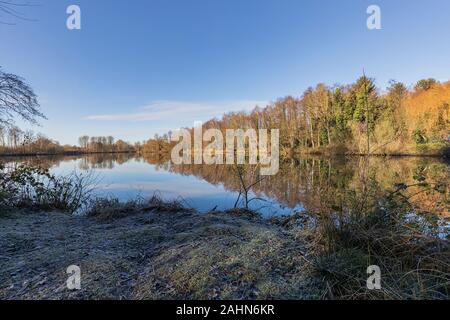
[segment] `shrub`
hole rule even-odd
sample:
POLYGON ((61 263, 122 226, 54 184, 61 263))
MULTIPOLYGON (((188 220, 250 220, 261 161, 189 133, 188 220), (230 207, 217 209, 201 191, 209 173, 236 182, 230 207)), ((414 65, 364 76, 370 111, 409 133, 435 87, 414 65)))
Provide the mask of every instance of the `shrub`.
POLYGON ((7 208, 23 208, 41 210, 59 210, 64 212, 73 213, 89 203, 93 182, 91 174, 83 175, 75 173, 65 176, 57 176, 50 174, 48 170, 43 168, 21 165, 15 168, 6 168, 0 164, 0 207, 7 208))

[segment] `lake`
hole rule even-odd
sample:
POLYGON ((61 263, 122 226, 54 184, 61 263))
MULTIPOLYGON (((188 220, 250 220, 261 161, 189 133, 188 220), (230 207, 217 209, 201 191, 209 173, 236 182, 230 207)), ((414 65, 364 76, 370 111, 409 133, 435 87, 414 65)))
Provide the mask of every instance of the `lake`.
MULTIPOLYGON (((278 215, 286 215, 304 210, 319 211, 338 206, 350 195, 357 198, 367 193, 369 187, 381 191, 396 190, 397 184, 416 185, 404 191, 421 209, 434 212, 442 216, 450 217, 448 205, 448 183, 450 179, 450 165, 439 158, 403 157, 393 157, 389 158, 375 157, 368 159, 361 157, 336 157, 332 158, 306 157, 301 159, 281 161, 278 175, 267 177, 260 181, 252 167, 246 168, 244 176, 247 186, 255 183, 249 195, 251 209, 257 210, 267 217, 278 215), (441 192, 423 189, 425 181, 427 185, 440 184, 441 192)), ((95 176, 97 189, 95 192, 100 196, 113 196, 125 201, 139 196, 148 197, 159 192, 164 199, 183 199, 184 204, 205 213, 213 209, 222 210, 234 208, 241 186, 240 180, 232 166, 222 165, 171 165, 169 160, 153 156, 139 156, 132 154, 93 154, 79 156, 48 156, 3 158, 3 162, 13 165, 23 163, 49 168, 52 173, 64 175, 74 172, 90 173, 95 176)))

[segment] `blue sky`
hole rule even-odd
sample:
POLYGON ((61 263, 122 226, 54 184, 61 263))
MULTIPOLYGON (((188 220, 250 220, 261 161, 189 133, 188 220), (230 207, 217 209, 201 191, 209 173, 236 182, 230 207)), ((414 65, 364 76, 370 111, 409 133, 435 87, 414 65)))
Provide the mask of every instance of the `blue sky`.
MULTIPOLYGON (((181 126, 192 126, 195 120, 205 120, 231 110, 250 109, 256 104, 261 105, 287 95, 299 96, 309 86, 322 82, 329 84, 353 82, 365 70, 383 89, 391 78, 410 84, 424 77, 432 77, 442 80, 448 79, 450 68, 450 1, 446 0, 341 0, 143 0, 119 1, 97 0, 29 0, 42 5, 37 7, 20 9, 27 17, 36 18, 37 22, 17 21, 13 26, 0 24, 0 65, 6 71, 21 75, 32 85, 39 96, 42 110, 48 117, 37 130, 63 143, 76 144, 79 135, 111 135, 131 141, 143 140, 181 126), (372 4, 380 5, 382 15, 382 30, 368 30, 366 26, 366 8, 372 4), (66 29, 66 8, 73 3, 79 5, 82 13, 82 30, 66 29)), ((0 21, 8 18, 0 14, 0 21)))

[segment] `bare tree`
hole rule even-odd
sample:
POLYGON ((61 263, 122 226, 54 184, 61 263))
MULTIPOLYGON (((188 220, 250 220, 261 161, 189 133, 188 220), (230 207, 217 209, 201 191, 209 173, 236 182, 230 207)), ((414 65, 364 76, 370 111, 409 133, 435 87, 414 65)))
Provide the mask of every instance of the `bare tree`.
POLYGON ((24 120, 36 125, 38 118, 46 119, 42 112, 41 113, 37 97, 32 88, 20 77, 13 74, 5 73, 0 68, 0 126, 10 126, 14 124, 13 116, 18 116, 24 120))
POLYGON ((258 184, 263 181, 265 177, 257 179, 256 181, 253 181, 257 173, 257 167, 251 168, 249 165, 248 169, 243 165, 236 165, 234 168, 234 172, 239 179, 239 186, 240 184, 239 190, 238 197, 235 203, 234 208, 238 208, 241 201, 247 211, 249 208, 249 204, 253 201, 258 200, 262 201, 266 201, 265 199, 258 197, 250 198, 251 189, 258 184), (246 176, 249 170, 250 172, 250 176, 251 182, 246 182, 246 176), (242 202, 241 200, 242 197, 242 202))
POLYGON ((110 136, 109 136, 107 137, 106 137, 108 145, 111 146, 114 144, 114 137, 110 136))
POLYGON ((78 142, 79 140, 79 144, 81 148, 87 150, 89 146, 89 136, 85 135, 80 137, 79 136, 78 142))

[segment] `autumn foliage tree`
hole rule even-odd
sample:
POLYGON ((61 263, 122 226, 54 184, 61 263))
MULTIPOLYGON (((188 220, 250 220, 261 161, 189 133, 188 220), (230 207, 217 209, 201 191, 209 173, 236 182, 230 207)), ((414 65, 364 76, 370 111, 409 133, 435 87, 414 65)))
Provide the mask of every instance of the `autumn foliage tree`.
MULTIPOLYGON (((280 129, 280 153, 285 156, 303 152, 310 153, 388 154, 436 154, 449 146, 449 123, 450 83, 441 84, 433 79, 420 80, 411 90, 401 82, 391 81, 385 91, 377 88, 374 80, 364 75, 352 84, 329 86, 322 83, 308 89, 299 97, 288 96, 277 100, 273 103, 264 107, 257 106, 252 112, 232 112, 224 114, 221 119, 212 119, 204 124, 204 129, 213 128, 221 130, 225 134, 225 129, 280 129)), ((144 148, 149 152, 160 153, 166 149, 162 147, 165 139, 150 139, 144 148)))

